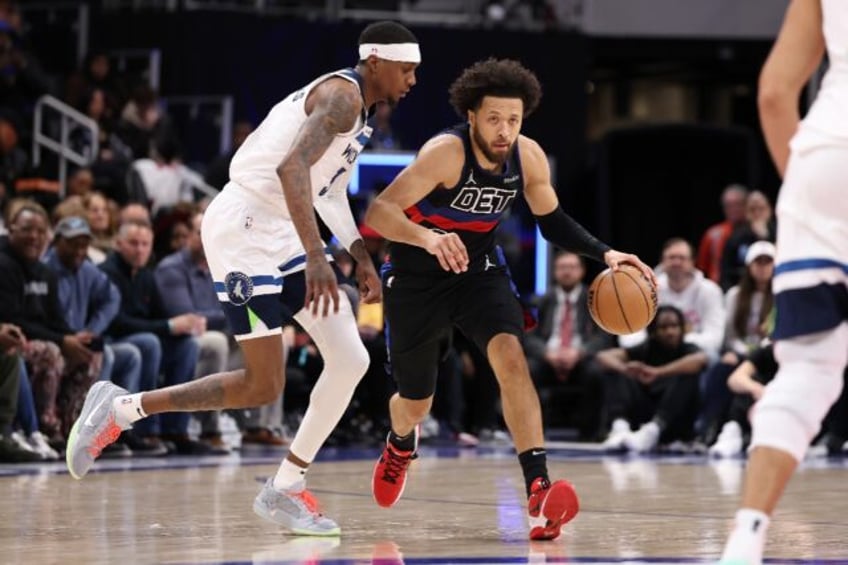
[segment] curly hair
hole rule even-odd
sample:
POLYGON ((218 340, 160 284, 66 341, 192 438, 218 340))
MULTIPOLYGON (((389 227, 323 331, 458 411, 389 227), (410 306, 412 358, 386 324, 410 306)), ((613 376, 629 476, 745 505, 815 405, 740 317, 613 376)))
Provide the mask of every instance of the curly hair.
POLYGON ((542 88, 535 74, 516 60, 490 58, 484 61, 480 61, 465 69, 459 77, 454 81, 449 90, 451 104, 460 117, 464 118, 469 110, 477 110, 485 96, 493 96, 523 99, 524 117, 529 116, 538 106, 542 93, 542 88))

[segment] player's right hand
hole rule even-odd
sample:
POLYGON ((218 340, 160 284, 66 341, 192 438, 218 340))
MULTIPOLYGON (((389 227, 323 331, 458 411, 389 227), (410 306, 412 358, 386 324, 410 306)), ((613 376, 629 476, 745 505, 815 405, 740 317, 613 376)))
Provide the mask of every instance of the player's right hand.
POLYGON ((460 237, 455 233, 443 233, 431 232, 431 236, 428 241, 425 247, 426 251, 435 256, 444 270, 456 273, 461 273, 467 271, 469 262, 467 251, 460 237))
POLYGON ((313 316, 317 316, 323 298, 322 318, 329 314, 329 308, 331 301, 333 305, 333 312, 337 313, 339 309, 339 290, 335 273, 323 253, 307 254, 305 277, 306 290, 304 304, 305 309, 311 309, 313 316))
POLYGON ((652 283, 654 287, 658 287, 658 281, 656 275, 652 269, 633 254, 625 253, 610 249, 604 255, 604 262, 614 271, 618 270, 620 264, 627 263, 639 269, 645 276, 652 283))

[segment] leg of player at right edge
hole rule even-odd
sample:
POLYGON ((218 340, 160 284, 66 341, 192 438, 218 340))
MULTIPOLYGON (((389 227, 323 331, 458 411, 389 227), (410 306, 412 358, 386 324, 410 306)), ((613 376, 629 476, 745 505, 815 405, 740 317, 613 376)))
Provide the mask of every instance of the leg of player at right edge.
POLYGON ((721 561, 721 565, 757 565, 761 563, 769 524, 774 510, 799 462, 803 460, 808 446, 819 430, 821 422, 841 392, 843 384, 843 369, 848 359, 848 324, 843 323, 835 329, 808 336, 784 340, 776 343, 775 352, 780 368, 773 382, 769 384, 763 397, 754 407, 752 442, 741 506, 736 514, 734 528, 726 544, 721 561))

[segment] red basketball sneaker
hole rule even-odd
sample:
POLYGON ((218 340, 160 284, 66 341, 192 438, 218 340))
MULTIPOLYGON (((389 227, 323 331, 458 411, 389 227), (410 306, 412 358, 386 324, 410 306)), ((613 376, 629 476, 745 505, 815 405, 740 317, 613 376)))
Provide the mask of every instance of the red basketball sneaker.
POLYGON ((533 482, 528 502, 528 508, 530 528, 530 540, 552 540, 558 537, 562 526, 574 518, 579 510, 579 500, 575 490, 571 484, 564 480, 558 480, 552 483, 540 477, 533 482))
MULTIPOLYGON (((378 505, 388 508, 394 505, 402 495, 406 481, 408 468, 411 461, 417 457, 416 450, 408 451, 401 451, 394 447, 388 440, 379 460, 375 466, 372 478, 372 494, 378 505)), ((418 435, 418 427, 414 428, 415 438, 415 446, 417 449, 418 435)))

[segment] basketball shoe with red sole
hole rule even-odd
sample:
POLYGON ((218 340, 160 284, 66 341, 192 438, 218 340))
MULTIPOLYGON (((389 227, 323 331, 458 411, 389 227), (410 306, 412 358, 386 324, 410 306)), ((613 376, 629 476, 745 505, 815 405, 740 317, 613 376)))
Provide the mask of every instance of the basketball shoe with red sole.
POLYGON ((531 493, 528 500, 528 509, 530 528, 530 540, 553 540, 559 536, 563 526, 575 517, 579 510, 579 499, 573 486, 568 481, 558 480, 552 483, 540 477, 535 480, 531 486, 531 493))
POLYGON ((372 479, 372 492, 374 499, 379 506, 387 508, 392 506, 400 499, 405 487, 409 465, 417 456, 416 450, 418 441, 418 427, 414 428, 415 438, 415 448, 410 451, 404 451, 397 449, 387 438, 386 446, 374 468, 372 479))

